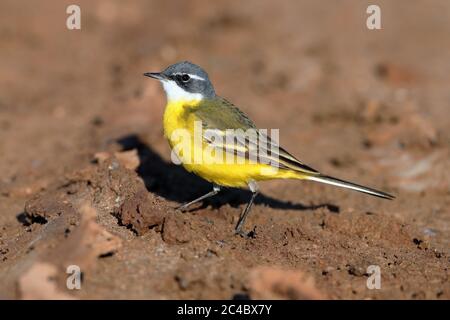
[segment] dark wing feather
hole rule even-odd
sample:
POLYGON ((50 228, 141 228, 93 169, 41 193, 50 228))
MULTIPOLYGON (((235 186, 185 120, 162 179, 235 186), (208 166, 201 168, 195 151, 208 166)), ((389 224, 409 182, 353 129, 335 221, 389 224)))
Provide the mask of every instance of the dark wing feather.
POLYGON ((256 136, 241 135, 234 133, 235 146, 226 145, 226 139, 222 139, 223 142, 213 141, 204 136, 205 140, 216 148, 244 156, 248 159, 257 159, 263 163, 268 164, 281 169, 292 170, 312 175, 319 175, 318 171, 304 164, 282 148, 268 136, 257 130, 255 124, 240 110, 235 106, 226 100, 221 98, 216 98, 218 99, 202 101, 200 105, 193 110, 195 116, 202 120, 203 130, 213 130, 217 134, 226 138, 228 133, 226 129, 241 129, 244 131, 254 128, 256 136))

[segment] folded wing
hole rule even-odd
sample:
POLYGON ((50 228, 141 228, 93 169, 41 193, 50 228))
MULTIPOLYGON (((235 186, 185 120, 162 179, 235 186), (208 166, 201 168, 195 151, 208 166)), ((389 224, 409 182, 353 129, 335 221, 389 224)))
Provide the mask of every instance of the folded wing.
POLYGON ((301 162, 289 153, 264 133, 258 130, 254 124, 245 114, 232 104, 224 99, 206 101, 193 111, 196 117, 202 121, 203 129, 203 137, 204 141, 214 148, 223 152, 230 153, 238 157, 265 164, 281 169, 297 171, 309 175, 320 175, 318 171, 308 166, 301 162))

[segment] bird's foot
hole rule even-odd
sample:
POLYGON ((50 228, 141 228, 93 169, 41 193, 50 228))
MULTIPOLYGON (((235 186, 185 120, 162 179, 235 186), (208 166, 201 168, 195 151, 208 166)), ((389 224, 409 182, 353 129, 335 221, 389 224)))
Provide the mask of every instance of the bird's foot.
POLYGON ((187 204, 183 204, 183 205, 176 207, 175 210, 183 212, 183 213, 187 211, 189 206, 187 204))
POLYGON ((235 230, 235 234, 240 236, 244 238, 245 239, 255 238, 256 236, 255 227, 253 230, 247 233, 241 230, 235 230))

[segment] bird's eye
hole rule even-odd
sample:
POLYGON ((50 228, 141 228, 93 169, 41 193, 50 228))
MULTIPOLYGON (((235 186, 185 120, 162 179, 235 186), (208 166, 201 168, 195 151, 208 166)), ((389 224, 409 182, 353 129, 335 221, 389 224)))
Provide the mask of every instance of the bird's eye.
POLYGON ((181 76, 181 80, 184 82, 186 82, 190 80, 190 76, 188 74, 184 74, 181 76))

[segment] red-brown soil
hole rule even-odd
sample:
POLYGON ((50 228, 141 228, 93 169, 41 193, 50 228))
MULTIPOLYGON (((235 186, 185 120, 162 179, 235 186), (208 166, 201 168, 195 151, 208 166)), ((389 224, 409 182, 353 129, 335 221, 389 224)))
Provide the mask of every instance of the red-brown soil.
POLYGON ((41 1, 30 3, 4 0, 0 6, 0 298, 164 299, 248 297, 252 298, 369 299, 449 299, 450 181, 450 66, 449 62, 450 2, 377 1, 382 9, 382 30, 370 31, 365 26, 367 3, 359 1, 320 2, 316 1, 227 1, 78 1, 82 10, 82 30, 67 31, 65 25, 67 1, 41 1), (158 83, 142 76, 142 72, 157 71, 178 60, 189 60, 206 68, 219 94, 238 104, 261 128, 280 128, 280 143, 304 162, 328 174, 384 190, 398 196, 393 202, 311 182, 273 181, 260 184, 262 191, 245 226, 256 234, 248 240, 233 234, 234 225, 250 194, 240 190, 227 190, 184 214, 173 208, 210 190, 211 185, 170 162, 170 151, 161 131, 165 97, 158 83), (83 271, 81 290, 66 289, 66 267, 75 264, 83 271), (381 272, 381 289, 367 289, 369 265, 379 265, 381 272))

